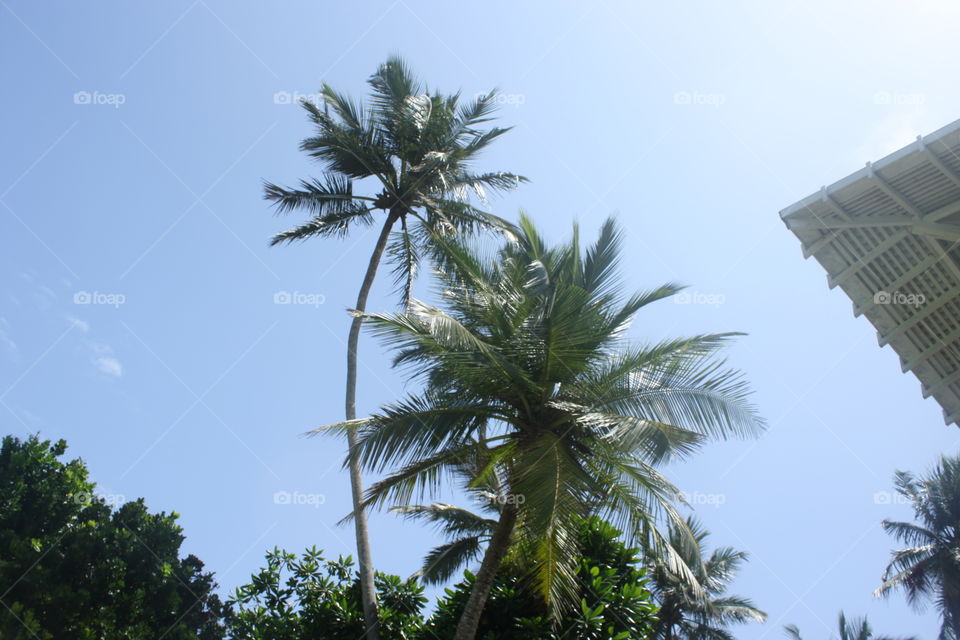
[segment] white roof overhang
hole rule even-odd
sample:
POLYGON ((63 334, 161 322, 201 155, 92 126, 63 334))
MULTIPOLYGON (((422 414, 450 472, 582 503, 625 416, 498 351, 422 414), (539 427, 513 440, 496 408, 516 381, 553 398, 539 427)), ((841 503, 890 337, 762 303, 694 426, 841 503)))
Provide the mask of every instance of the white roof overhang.
POLYGON ((804 258, 814 257, 826 271, 830 288, 839 287, 852 299, 855 316, 863 315, 876 327, 880 346, 890 345, 899 356, 903 372, 910 371, 921 381, 924 399, 933 396, 943 409, 946 424, 960 424, 960 121, 957 121, 878 161, 784 209, 780 217, 801 242, 804 258))

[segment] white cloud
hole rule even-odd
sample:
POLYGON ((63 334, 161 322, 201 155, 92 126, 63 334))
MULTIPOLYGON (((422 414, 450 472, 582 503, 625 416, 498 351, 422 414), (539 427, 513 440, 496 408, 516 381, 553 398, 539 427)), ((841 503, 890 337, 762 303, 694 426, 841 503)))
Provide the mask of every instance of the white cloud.
POLYGON ((67 316, 68 322, 74 327, 85 333, 89 331, 90 327, 89 323, 78 318, 71 316, 67 316))
POLYGON ((103 373, 116 377, 121 377, 123 374, 122 365, 117 359, 107 356, 102 356, 95 359, 94 362, 95 366, 103 373))
POLYGON ((88 348, 95 357, 92 362, 99 371, 105 374, 120 378, 123 374, 123 368, 118 359, 114 357, 114 352, 111 346, 107 344, 90 341, 86 343, 88 348))

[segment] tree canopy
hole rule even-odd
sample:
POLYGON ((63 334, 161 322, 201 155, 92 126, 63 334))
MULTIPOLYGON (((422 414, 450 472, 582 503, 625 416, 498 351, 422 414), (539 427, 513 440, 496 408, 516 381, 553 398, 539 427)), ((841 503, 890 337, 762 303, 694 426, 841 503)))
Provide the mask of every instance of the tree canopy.
POLYGON ((204 564, 192 554, 181 558, 179 552, 184 537, 175 513, 150 513, 142 499, 125 503, 115 509, 98 495, 84 463, 78 459, 65 462, 66 443, 45 441, 33 435, 25 440, 6 435, 0 449, 0 605, 0 636, 5 640, 126 638, 132 640, 155 640, 159 635, 174 640, 215 640, 225 637, 220 621, 224 611, 211 574, 204 572, 204 564))

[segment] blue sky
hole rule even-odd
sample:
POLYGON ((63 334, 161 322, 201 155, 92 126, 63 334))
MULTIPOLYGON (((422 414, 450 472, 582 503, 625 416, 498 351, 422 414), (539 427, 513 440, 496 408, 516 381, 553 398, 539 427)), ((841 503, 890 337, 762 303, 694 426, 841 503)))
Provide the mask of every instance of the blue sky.
MULTIPOLYGON (((322 81, 359 96, 366 78, 391 51, 403 54, 432 86, 469 95, 498 86, 505 95, 501 121, 515 128, 483 159, 483 167, 519 171, 533 182, 491 206, 507 218, 526 208, 551 238, 562 238, 577 219, 587 236, 612 212, 628 232, 625 269, 629 283, 639 289, 673 279, 690 285, 688 303, 664 301, 644 312, 632 330, 638 340, 711 331, 745 331, 728 355, 752 382, 769 430, 759 441, 719 443, 669 470, 719 543, 748 550, 752 558, 734 587, 770 613, 770 622, 736 630, 741 639, 780 637, 783 623, 797 623, 808 637, 827 637, 840 610, 869 617, 882 633, 934 635, 936 614, 914 614, 898 597, 882 602, 871 598, 893 543, 878 527, 883 517, 910 518, 909 508, 889 499, 894 469, 925 470, 941 452, 956 452, 960 436, 907 374, 839 290, 829 291, 819 265, 801 258, 799 244, 778 219, 778 210, 954 119, 960 91, 955 82, 957 6, 950 2, 662 3, 486 3, 469 7, 407 1, 358 3, 234 3, 217 0, 85 3, 0 1, 0 65, 4 81, 0 183, 0 425, 5 433, 68 439, 71 454, 85 458, 104 494, 182 513, 186 550, 201 556, 226 590, 242 583, 274 544, 294 551, 315 544, 331 555, 352 552, 351 530, 335 524, 350 509, 341 442, 297 435, 340 418, 347 317, 374 232, 344 240, 268 249, 268 236, 293 222, 275 218, 261 197, 261 179, 289 183, 317 171, 296 148, 310 128, 291 98, 315 92, 322 81), (274 303, 286 291, 297 304, 274 303)), ((408 575, 434 539, 430 532, 382 513, 372 518, 375 559, 381 570, 408 575)), ((361 347, 360 412, 367 412, 405 390, 377 344, 367 337, 361 347)), ((381 278, 371 308, 391 308, 389 278, 381 278)))

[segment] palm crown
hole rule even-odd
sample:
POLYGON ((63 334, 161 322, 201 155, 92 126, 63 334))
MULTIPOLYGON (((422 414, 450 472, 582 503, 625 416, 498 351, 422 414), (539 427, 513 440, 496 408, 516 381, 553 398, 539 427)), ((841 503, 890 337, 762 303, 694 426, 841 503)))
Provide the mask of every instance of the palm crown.
POLYGON ((391 238, 387 253, 395 262, 397 280, 407 298, 422 255, 429 246, 429 234, 510 226, 505 221, 470 204, 471 193, 484 202, 488 192, 514 188, 527 179, 509 172, 475 172, 470 167, 482 150, 510 129, 495 127, 483 131, 480 126, 490 121, 497 105, 495 91, 464 102, 458 94, 445 95, 427 90, 401 59, 392 56, 369 80, 373 95, 367 108, 325 84, 320 89, 323 108, 309 101, 301 101, 317 131, 302 142, 300 148, 326 168, 321 177, 301 181, 297 189, 265 183, 265 198, 273 202, 279 214, 301 209, 312 216, 306 222, 272 237, 273 245, 318 236, 343 236, 355 227, 373 224, 376 210, 386 211, 391 225, 399 221, 402 229, 391 238), (354 192, 358 181, 373 182, 372 191, 365 196, 354 192))
POLYGON ((697 580, 694 584, 674 570, 655 553, 651 554, 651 576, 654 593, 660 606, 655 637, 662 640, 681 638, 689 640, 732 640, 733 636, 727 629, 728 625, 753 621, 762 622, 766 619, 766 613, 756 608, 750 599, 726 594, 726 590, 747 558, 747 553, 728 547, 715 548, 709 556, 705 556, 704 546, 709 533, 698 520, 687 518, 685 529, 671 528, 670 543, 697 580))
MULTIPOLYGON (((915 638, 896 639, 890 636, 876 636, 866 617, 847 619, 843 611, 840 611, 838 618, 838 640, 915 640, 915 638)), ((791 640, 803 640, 799 630, 795 625, 788 625, 784 627, 785 633, 791 640)))
POLYGON ((358 457, 367 468, 378 471, 400 466, 368 490, 366 504, 411 503, 413 498, 438 489, 444 476, 461 472, 463 461, 481 449, 484 461, 469 485, 482 486, 496 476, 507 496, 523 496, 500 508, 500 525, 534 565, 532 579, 556 613, 574 591, 578 558, 575 542, 578 523, 589 512, 607 518, 634 540, 652 540, 670 556, 671 566, 695 579, 654 525, 661 514, 683 528, 684 522, 673 507, 680 493, 654 467, 671 456, 690 453, 709 436, 754 434, 763 424, 747 400, 748 389, 740 376, 712 357, 731 334, 705 335, 633 347, 623 337, 634 314, 648 304, 675 294, 680 288, 669 284, 641 294, 623 295, 617 271, 621 236, 612 219, 604 223, 598 241, 583 252, 575 229, 572 241, 550 249, 524 215, 517 235, 494 256, 456 242, 444 242, 446 258, 438 271, 446 310, 415 300, 405 313, 366 315, 370 327, 397 350, 395 364, 409 367, 425 381, 424 391, 387 406, 374 416, 327 427, 358 432, 358 457))
POLYGON ((960 458, 944 456, 928 477, 918 479, 908 472, 898 471, 895 476, 896 491, 911 501, 919 524, 883 520, 883 529, 908 546, 893 552, 893 556, 883 576, 883 582, 875 594, 885 596, 897 588, 904 591, 910 604, 920 607, 928 597, 934 599, 943 617, 940 640, 957 640, 960 636, 960 458))

